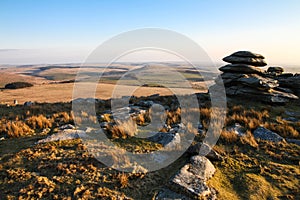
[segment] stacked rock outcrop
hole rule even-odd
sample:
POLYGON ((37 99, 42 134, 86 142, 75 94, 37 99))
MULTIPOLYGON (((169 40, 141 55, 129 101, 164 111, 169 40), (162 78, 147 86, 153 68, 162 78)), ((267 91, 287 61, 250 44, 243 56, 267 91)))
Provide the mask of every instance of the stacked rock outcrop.
MULTIPOLYGON (((266 59, 262 55, 248 51, 238 51, 224 58, 223 57, 223 61, 231 63, 221 67, 218 69, 223 72, 219 77, 215 80, 216 84, 221 84, 221 81, 223 81, 226 91, 227 96, 237 96, 249 98, 256 100, 258 99, 270 103, 283 103, 287 102, 292 99, 298 99, 293 90, 291 90, 280 86, 285 84, 291 87, 291 84, 287 81, 282 80, 278 77, 282 76, 283 69, 279 67, 271 67, 266 71, 260 68, 267 65, 264 59, 266 59)), ((300 75, 299 78, 300 81, 300 75)))

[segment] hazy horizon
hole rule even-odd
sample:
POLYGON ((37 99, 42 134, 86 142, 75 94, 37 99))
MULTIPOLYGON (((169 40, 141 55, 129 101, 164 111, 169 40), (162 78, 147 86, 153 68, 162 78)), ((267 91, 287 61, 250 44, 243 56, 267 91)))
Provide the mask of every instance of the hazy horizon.
MULTIPOLYGON (((232 0, 224 1, 161 1, 157 2, 149 1, 93 1, 66 1, 50 0, 41 1, 1 0, 0 5, 0 19, 2 30, 0 34, 0 64, 33 64, 46 63, 50 64, 57 63, 82 63, 92 51, 104 42, 114 36, 124 32, 140 28, 151 27, 173 30, 190 38, 202 47, 215 63, 221 62, 223 57, 239 50, 248 50, 262 54, 266 57, 266 61, 271 65, 295 66, 300 64, 300 38, 299 40, 300 30, 299 18, 300 2, 293 0, 284 1, 270 0, 260 1, 256 0, 236 1, 232 0)), ((147 58, 137 57, 133 60, 142 60, 147 58)), ((162 57, 163 61, 168 59, 162 57)))

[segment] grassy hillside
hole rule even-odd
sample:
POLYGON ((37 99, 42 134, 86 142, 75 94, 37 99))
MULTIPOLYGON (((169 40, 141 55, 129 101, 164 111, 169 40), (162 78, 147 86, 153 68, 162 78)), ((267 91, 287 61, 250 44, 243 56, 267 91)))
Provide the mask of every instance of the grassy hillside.
MULTIPOLYGON (((0 199, 25 199, 29 198, 56 199, 152 199, 157 193, 168 181, 189 159, 189 155, 186 153, 169 166, 158 171, 147 173, 123 173, 107 167, 93 157, 79 139, 46 143, 36 145, 35 141, 57 132, 57 127, 66 123, 72 123, 71 104, 67 103, 58 103, 56 104, 37 104, 31 107, 18 106, 8 108, 3 106, 0 110, 2 118, 0 134, 5 140, 0 141, 0 199), (13 131, 20 127, 24 127, 24 123, 31 130, 30 134, 17 134, 13 131), (17 128, 5 129, 9 123, 15 123, 17 128), (48 127, 47 133, 42 131, 48 127)), ((270 106, 263 104, 237 100, 228 105, 228 110, 226 122, 229 127, 234 123, 239 123, 246 127, 247 135, 238 138, 234 133, 224 129, 218 142, 214 149, 224 157, 223 161, 212 161, 217 170, 212 179, 208 181, 209 185, 215 188, 219 199, 299 199, 300 161, 300 147, 286 142, 275 143, 253 139, 252 131, 258 126, 262 125, 271 129, 284 137, 299 139, 299 122, 287 122, 282 119, 287 117, 287 111, 300 113, 298 101, 283 106, 270 106)), ((112 139, 116 144, 129 151, 139 152, 152 151, 161 147, 129 137, 125 139, 120 138, 112 139)), ((202 122, 205 129, 208 125, 210 116, 209 103, 200 109, 202 122)), ((109 101, 97 104, 97 111, 100 113, 108 109, 109 101)), ((168 113, 170 123, 179 119, 176 111, 168 113)), ((162 103, 167 102, 167 97, 160 97, 162 103)), ((196 137, 194 141, 200 141, 202 137, 196 137)))

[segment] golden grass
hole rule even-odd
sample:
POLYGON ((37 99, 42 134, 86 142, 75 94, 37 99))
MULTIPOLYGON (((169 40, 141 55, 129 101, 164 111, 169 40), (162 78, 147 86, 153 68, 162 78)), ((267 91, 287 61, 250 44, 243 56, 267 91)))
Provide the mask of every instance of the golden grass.
POLYGON ((129 183, 128 174, 123 173, 119 173, 117 176, 117 178, 119 181, 121 188, 125 188, 128 187, 129 183))
POLYGON ((0 125, 0 132, 2 135, 6 135, 9 137, 18 137, 30 135, 35 131, 31 129, 28 125, 21 121, 7 121, 1 120, 0 125))
POLYGON ((137 126, 135 121, 131 120, 125 120, 123 121, 117 120, 115 125, 110 126, 108 129, 108 133, 110 138, 122 138, 124 139, 128 137, 132 137, 132 136, 136 135, 137 131, 137 126))

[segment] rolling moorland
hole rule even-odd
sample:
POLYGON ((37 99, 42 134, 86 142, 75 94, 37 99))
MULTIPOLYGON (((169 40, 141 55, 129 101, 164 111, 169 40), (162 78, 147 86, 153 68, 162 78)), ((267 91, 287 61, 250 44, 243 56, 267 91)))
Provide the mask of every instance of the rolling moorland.
MULTIPOLYGON (((98 84, 96 96, 84 96, 79 100, 87 104, 94 98, 96 117, 88 112, 74 113, 72 109, 72 92, 79 66, 71 65, 2 67, 0 77, 0 100, 1 104, 0 114, 1 118, 0 125, 0 199, 165 199, 241 199, 299 199, 300 161, 300 100, 292 95, 293 91, 285 90, 284 96, 263 100, 270 96, 268 92, 255 94, 256 100, 245 95, 228 95, 225 124, 217 143, 206 156, 213 169, 208 169, 208 163, 203 170, 213 171, 212 175, 206 178, 199 177, 203 169, 181 175, 186 165, 193 169, 192 155, 200 158, 197 149, 202 143, 213 117, 219 113, 212 112, 210 96, 207 91, 214 81, 212 77, 210 85, 205 85, 200 74, 187 66, 172 64, 191 84, 193 88, 181 88, 181 94, 187 96, 196 92, 199 106, 192 106, 187 110, 182 110, 177 99, 168 88, 162 87, 156 82, 143 85, 130 96, 128 109, 134 125, 126 122, 118 123, 111 110, 111 102, 112 90, 116 84, 121 85, 121 90, 127 91, 136 86, 136 81, 125 79, 118 81, 128 70, 144 68, 145 64, 117 64, 101 71, 102 77, 98 84), (137 154, 154 152, 168 146, 177 145, 178 128, 188 127, 181 117, 185 112, 196 112, 200 112, 199 123, 196 129, 187 130, 195 135, 191 147, 180 156, 175 162, 157 171, 149 172, 141 166, 137 166, 129 160, 126 166, 129 172, 122 172, 114 169, 114 162, 110 168, 98 161, 91 153, 79 135, 83 132, 89 134, 87 130, 80 130, 78 125, 87 122, 99 124, 108 138, 117 146, 127 151, 137 154), (153 119, 154 103, 162 105, 165 110, 165 124, 157 132, 170 139, 166 142, 152 138, 136 138, 153 119), (18 89, 5 89, 5 85, 14 81, 29 82, 34 86, 18 89), (175 182, 179 176, 187 185, 175 182), (187 182, 185 177, 194 179, 187 182), (258 131, 263 130, 263 137, 258 131), (194 183, 195 179, 201 182, 194 183), (58 140, 53 136, 58 136, 58 140)), ((98 77, 99 65, 84 66, 82 82, 87 85, 98 77)), ((273 73, 259 72, 259 76, 264 76, 262 87, 273 87, 267 91, 281 89, 280 85, 274 86, 273 73)), ((223 76, 225 87, 240 87, 237 80, 227 79, 223 76)), ((102 151, 101 153, 113 160, 119 159, 111 152, 102 151)), ((206 75, 217 78, 211 71, 203 71, 206 75)), ((120 107, 119 114, 124 114, 124 110, 120 107)), ((248 73, 247 77, 258 78, 248 73)), ((120 98, 128 94, 118 94, 120 98)), ((180 88, 175 83, 174 88, 180 88)), ((98 131, 92 129, 92 133, 98 131)))

